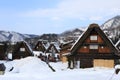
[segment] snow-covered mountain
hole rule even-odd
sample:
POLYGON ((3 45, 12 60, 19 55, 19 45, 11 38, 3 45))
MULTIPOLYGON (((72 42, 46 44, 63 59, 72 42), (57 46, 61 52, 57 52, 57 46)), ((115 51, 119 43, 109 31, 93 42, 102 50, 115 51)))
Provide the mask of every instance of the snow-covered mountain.
MULTIPOLYGON (((120 16, 116 16, 112 18, 107 21, 102 25, 101 24, 101 29, 112 39, 115 44, 120 37, 120 16)), ((18 41, 22 41, 26 38, 30 39, 30 38, 34 39, 34 37, 37 37, 38 39, 43 39, 46 37, 42 37, 40 38, 40 36, 26 34, 16 33, 18 32, 14 32, 10 31, 12 32, 8 31, 0 31, 0 42, 5 41, 11 41, 15 42, 18 41)), ((50 37, 53 39, 54 42, 54 38, 55 38, 56 41, 57 39, 57 38, 61 39, 61 38, 66 41, 73 40, 75 40, 85 31, 86 27, 83 27, 83 29, 81 28, 77 28, 70 30, 65 31, 62 33, 58 35, 59 34, 56 34, 58 37, 50 37)), ((43 35, 47 37, 50 36, 52 35, 50 35, 43 35)))
POLYGON ((0 42, 6 41, 10 41, 15 42, 22 41, 26 38, 29 38, 37 36, 35 35, 21 34, 16 32, 10 31, 12 32, 8 31, 0 31, 0 42))
MULTIPOLYGON (((114 43, 116 43, 120 38, 120 15, 119 15, 117 16, 116 16, 108 20, 104 23, 101 25, 101 29, 106 33, 109 38, 111 38, 114 43)), ((86 28, 84 26, 83 29, 78 28, 71 30, 66 31, 61 34, 60 33, 60 38, 62 38, 62 40, 66 40, 67 41, 72 40, 76 39, 75 40, 79 37, 78 36, 82 34, 82 32, 84 32, 86 28)))
POLYGON ((109 37, 110 38, 112 39, 115 44, 120 37, 120 16, 116 16, 112 18, 105 22, 101 27, 103 30, 109 37))
POLYGON ((72 30, 68 30, 64 32, 59 35, 59 38, 64 40, 65 41, 73 40, 77 40, 77 39, 83 32, 83 30, 78 28, 76 28, 72 30))
POLYGON ((120 27, 120 15, 116 16, 110 19, 104 23, 101 27, 104 31, 106 29, 110 29, 117 28, 119 25, 120 27))

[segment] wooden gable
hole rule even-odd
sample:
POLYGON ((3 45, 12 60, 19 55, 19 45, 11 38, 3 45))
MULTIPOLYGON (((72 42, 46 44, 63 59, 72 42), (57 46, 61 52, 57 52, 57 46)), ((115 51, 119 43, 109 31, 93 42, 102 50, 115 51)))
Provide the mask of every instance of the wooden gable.
POLYGON ((13 55, 13 59, 18 59, 23 58, 28 56, 32 56, 32 50, 29 45, 25 42, 17 42, 15 46, 14 45, 13 55))
POLYGON ((34 48, 35 51, 40 51, 45 52, 46 50, 45 46, 43 45, 42 41, 38 41, 34 48))
POLYGON ((107 37, 97 24, 91 24, 88 28, 86 32, 84 32, 84 34, 80 37, 79 38, 75 44, 73 46, 71 50, 71 54, 82 53, 109 53, 114 54, 112 53, 117 54, 118 54, 118 50, 116 48, 113 44, 107 37))

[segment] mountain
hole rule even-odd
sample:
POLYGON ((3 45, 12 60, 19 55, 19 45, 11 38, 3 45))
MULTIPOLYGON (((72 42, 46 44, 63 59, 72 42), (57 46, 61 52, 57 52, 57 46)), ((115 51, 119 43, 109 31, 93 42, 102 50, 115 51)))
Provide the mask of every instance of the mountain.
POLYGON ((116 16, 112 18, 107 21, 102 25, 101 26, 101 27, 106 34, 107 34, 109 38, 111 38, 114 43, 116 43, 120 38, 120 16, 116 16))
POLYGON ((23 34, 11 31, 0 31, 0 42, 7 41, 15 42, 22 41, 26 38, 32 38, 37 36, 38 35, 33 35, 23 34))
MULTIPOLYGON (((77 28, 70 30, 64 31, 63 33, 59 34, 44 34, 40 36, 35 35, 23 34, 11 31, 12 32, 8 31, 0 31, 0 42, 5 41, 13 41, 11 42, 23 41, 24 39, 28 39, 25 41, 32 43, 30 42, 35 42, 40 39, 48 40, 49 42, 61 40, 66 41, 74 40, 75 42, 79 36, 83 33, 86 28, 84 27, 83 29, 77 28)), ((115 43, 119 40, 117 39, 120 39, 120 16, 116 16, 112 18, 107 21, 103 24, 101 25, 101 29, 107 34, 109 38, 111 38, 114 43, 115 43)))
POLYGON ((84 32, 82 29, 76 28, 75 29, 66 31, 62 33, 59 35, 59 39, 61 39, 65 41, 69 41, 72 40, 76 41, 79 36, 84 32))
MULTIPOLYGON (((101 28, 106 34, 113 42, 114 43, 116 43, 120 38, 120 15, 116 16, 108 20, 104 23, 101 25, 101 28)), ((59 38, 61 39, 59 40, 63 39, 61 40, 67 41, 71 40, 75 40, 84 32, 86 28, 84 29, 85 28, 81 29, 77 28, 75 29, 66 31, 60 34, 59 38)))
POLYGON ((110 19, 104 23, 104 24, 100 27, 104 30, 108 29, 106 30, 110 29, 113 29, 118 27, 119 25, 120 27, 120 15, 119 15, 117 16, 116 16, 110 19))
POLYGON ((48 40, 48 42, 56 42, 58 39, 58 34, 44 34, 40 36, 39 39, 48 40))

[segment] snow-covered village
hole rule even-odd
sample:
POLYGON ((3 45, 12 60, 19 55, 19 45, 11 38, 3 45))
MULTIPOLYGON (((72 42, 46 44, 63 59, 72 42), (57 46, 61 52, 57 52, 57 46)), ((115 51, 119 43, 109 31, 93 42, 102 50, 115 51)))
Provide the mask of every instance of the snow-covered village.
POLYGON ((15 0, 7 0, 3 1, 0 1, 0 80, 63 80, 76 80, 74 79, 81 80, 120 80, 120 13, 120 4, 119 6, 120 1, 116 0, 117 1, 112 1, 107 0, 107 1, 102 0, 97 2, 93 0, 87 1, 88 0, 81 1, 83 0, 53 0, 53 2, 47 0, 43 1, 39 0, 28 0, 24 1, 24 0, 19 1, 15 0), (109 4, 106 2, 109 1, 109 4))

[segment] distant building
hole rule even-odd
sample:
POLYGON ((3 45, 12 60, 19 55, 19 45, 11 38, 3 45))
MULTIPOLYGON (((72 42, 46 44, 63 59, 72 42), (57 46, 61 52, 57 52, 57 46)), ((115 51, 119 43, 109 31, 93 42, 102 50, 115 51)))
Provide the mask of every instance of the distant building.
POLYGON ((17 59, 24 58, 28 56, 32 56, 33 54, 33 52, 31 48, 27 43, 28 42, 22 41, 21 42, 17 42, 13 44, 11 43, 10 43, 7 45, 8 47, 6 51, 8 59, 12 60, 13 59, 17 59))
POLYGON ((61 43, 60 48, 60 58, 62 62, 67 62, 67 60, 66 55, 70 53, 70 50, 74 43, 74 41, 72 40, 67 42, 61 43))
POLYGON ((49 47, 47 49, 45 53, 46 54, 49 61, 53 61, 54 62, 60 60, 59 50, 58 49, 55 45, 56 44, 51 43, 49 47))
POLYGON ((38 51, 45 52, 46 50, 46 49, 42 41, 38 41, 33 50, 38 51))
POLYGON ((21 42, 17 42, 17 44, 16 44, 12 54, 13 55, 13 59, 18 59, 23 58, 28 56, 32 56, 33 54, 31 47, 27 44, 28 43, 23 41, 21 42))

